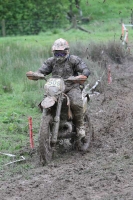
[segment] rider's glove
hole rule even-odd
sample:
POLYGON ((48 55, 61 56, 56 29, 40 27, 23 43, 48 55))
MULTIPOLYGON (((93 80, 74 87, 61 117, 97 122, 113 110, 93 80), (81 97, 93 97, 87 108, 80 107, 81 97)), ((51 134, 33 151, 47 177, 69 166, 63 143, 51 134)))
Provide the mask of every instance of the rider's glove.
POLYGON ((87 76, 81 75, 75 77, 75 81, 73 82, 77 83, 84 84, 84 83, 87 79, 87 76))
POLYGON ((28 79, 37 81, 37 80, 42 78, 43 80, 44 76, 44 75, 38 72, 34 72, 30 71, 26 73, 26 75, 28 79))

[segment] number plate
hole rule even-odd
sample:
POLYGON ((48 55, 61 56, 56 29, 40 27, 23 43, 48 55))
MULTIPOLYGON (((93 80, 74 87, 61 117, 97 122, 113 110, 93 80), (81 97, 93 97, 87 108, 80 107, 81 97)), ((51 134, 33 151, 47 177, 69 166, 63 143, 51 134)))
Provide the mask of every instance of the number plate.
POLYGON ((61 88, 61 79, 56 79, 50 78, 45 85, 48 87, 52 86, 56 87, 61 88))

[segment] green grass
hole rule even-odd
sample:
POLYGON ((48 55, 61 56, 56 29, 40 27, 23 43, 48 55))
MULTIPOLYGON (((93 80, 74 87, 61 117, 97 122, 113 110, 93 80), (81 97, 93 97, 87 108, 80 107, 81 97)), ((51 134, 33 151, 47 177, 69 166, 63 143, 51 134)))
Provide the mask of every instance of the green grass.
MULTIPOLYGON (((0 45, 2 45, 6 44, 7 48, 6 52, 8 52, 8 48, 12 48, 9 46, 14 44, 17 45, 16 50, 16 52, 18 48, 23 46, 25 49, 25 54, 31 47, 32 51, 34 51, 39 53, 37 54, 41 54, 43 58, 48 56, 51 52, 51 47, 54 41, 59 38, 65 38, 70 44, 73 42, 81 40, 81 41, 86 43, 86 41, 94 41, 98 42, 112 40, 114 39, 114 35, 116 40, 119 40, 121 35, 121 19, 119 18, 117 19, 97 20, 95 20, 86 25, 85 24, 79 25, 90 32, 91 33, 84 32, 78 29, 72 29, 68 31, 66 31, 62 29, 56 29, 58 30, 56 34, 53 33, 52 30, 48 31, 44 33, 40 33, 39 35, 35 36, 22 36, 8 37, 0 38, 0 45)), ((131 27, 127 27, 127 28, 129 32, 129 42, 132 41, 133 36, 133 32, 131 27)), ((125 18, 124 22, 125 24, 129 24, 129 19, 125 18)), ((32 52, 33 56, 34 56, 33 52, 32 52)))
POLYGON ((87 0, 85 1, 81 1, 81 7, 83 10, 83 14, 87 16, 90 16, 92 20, 97 20, 97 19, 102 20, 115 19, 113 20, 119 19, 123 19, 123 20, 128 17, 130 17, 131 12, 133 8, 133 1, 131 0, 110 0, 112 1, 108 0, 87 0))

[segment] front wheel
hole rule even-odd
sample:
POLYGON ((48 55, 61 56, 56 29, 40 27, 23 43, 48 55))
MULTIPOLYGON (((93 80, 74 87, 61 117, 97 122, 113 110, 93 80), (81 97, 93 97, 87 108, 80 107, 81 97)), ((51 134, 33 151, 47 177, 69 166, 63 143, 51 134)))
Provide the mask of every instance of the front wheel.
POLYGON ((50 142, 51 141, 52 127, 53 119, 51 115, 50 114, 46 114, 46 111, 44 110, 43 109, 43 113, 40 126, 39 137, 39 154, 40 152, 41 159, 43 162, 43 164, 48 163, 51 161, 53 152, 50 142))

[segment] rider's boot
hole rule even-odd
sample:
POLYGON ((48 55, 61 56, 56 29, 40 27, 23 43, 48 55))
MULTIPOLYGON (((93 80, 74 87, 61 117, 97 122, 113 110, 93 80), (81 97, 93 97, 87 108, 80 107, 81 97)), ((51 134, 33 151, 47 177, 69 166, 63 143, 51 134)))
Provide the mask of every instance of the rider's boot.
POLYGON ((83 126, 79 126, 81 127, 77 128, 77 133, 78 141, 80 148, 80 150, 85 152, 88 148, 89 144, 88 142, 88 138, 86 136, 85 131, 85 127, 83 126))
POLYGON ((83 140, 81 139, 85 138, 85 127, 83 125, 78 128, 77 129, 77 136, 79 140, 83 140))

